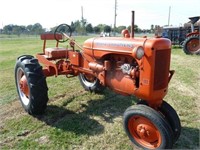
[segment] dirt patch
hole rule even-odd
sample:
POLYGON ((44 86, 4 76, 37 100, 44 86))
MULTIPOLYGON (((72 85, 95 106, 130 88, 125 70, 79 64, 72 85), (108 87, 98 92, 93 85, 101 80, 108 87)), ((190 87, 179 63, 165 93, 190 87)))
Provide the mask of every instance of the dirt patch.
POLYGON ((46 136, 39 137, 41 138, 34 140, 40 144, 44 144, 49 142, 50 141, 48 136, 44 135, 46 136))
MULTIPOLYGON (((23 108, 19 100, 17 99, 14 100, 10 103, 0 106, 0 127, 4 125, 2 124, 7 120, 13 119, 17 119, 23 115, 26 115, 27 114, 23 108)), ((73 96, 73 97, 78 95, 87 93, 87 92, 83 90, 81 91, 68 94, 64 94, 58 95, 50 99, 49 100, 49 104, 54 102, 55 101, 59 101, 59 99, 68 98, 72 96, 73 96)))
POLYGON ((0 125, 1 127, 6 120, 15 119, 20 118, 18 117, 23 116, 21 115, 26 113, 24 111, 19 100, 14 100, 13 102, 6 104, 2 106, 0 106, 0 125))

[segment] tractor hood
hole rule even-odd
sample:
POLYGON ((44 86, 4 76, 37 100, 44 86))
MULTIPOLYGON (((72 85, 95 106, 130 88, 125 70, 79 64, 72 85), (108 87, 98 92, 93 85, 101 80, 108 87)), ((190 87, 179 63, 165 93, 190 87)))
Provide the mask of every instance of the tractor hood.
POLYGON ((142 46, 143 45, 146 38, 132 38, 114 37, 100 37, 96 38, 91 38, 85 41, 83 47, 84 53, 91 56, 96 58, 100 58, 104 56, 105 55, 113 53, 116 54, 131 54, 134 47, 138 46, 142 46))

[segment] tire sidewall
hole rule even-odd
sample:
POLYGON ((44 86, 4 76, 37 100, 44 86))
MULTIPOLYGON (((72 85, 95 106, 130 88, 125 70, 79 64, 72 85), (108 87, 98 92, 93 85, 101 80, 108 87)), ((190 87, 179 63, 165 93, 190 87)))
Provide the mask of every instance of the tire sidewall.
MULTIPOLYGON (((20 68, 23 72, 27 80, 27 84, 29 89, 29 103, 27 105, 25 104, 24 103, 21 97, 22 96, 19 96, 20 100, 21 103, 24 109, 28 112, 29 109, 30 111, 31 104, 31 100, 32 102, 31 97, 32 97, 31 92, 30 83, 27 73, 27 71, 23 62, 22 60, 22 62, 19 60, 18 60, 16 65, 15 72, 19 73, 18 72, 18 71, 20 68)), ((19 75, 15 74, 15 78, 17 89, 18 95, 20 95, 20 91, 19 91, 20 89, 18 87, 18 83, 19 85, 17 77, 19 75)))

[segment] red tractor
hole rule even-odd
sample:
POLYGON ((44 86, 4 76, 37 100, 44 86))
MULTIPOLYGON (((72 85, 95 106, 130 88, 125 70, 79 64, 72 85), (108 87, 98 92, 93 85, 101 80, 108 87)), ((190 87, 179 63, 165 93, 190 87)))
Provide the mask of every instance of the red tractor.
POLYGON ((139 99, 138 104, 130 107, 126 110, 123 116, 123 122, 124 128, 131 142, 142 148, 149 149, 170 149, 180 136, 181 128, 180 120, 175 110, 163 99, 167 93, 168 89, 168 84, 174 73, 170 68, 171 44, 170 40, 159 37, 149 38, 145 37, 139 38, 134 37, 133 26, 134 28, 134 11, 132 17, 132 29, 131 34, 126 30, 122 31, 123 37, 97 37, 88 39, 84 42, 83 46, 79 46, 71 37, 71 28, 66 24, 59 25, 56 29, 54 34, 42 34, 40 39, 44 40, 43 52, 36 55, 36 58, 29 55, 20 56, 17 60, 15 68, 15 77, 18 94, 23 107, 31 115, 38 115, 43 114, 47 106, 48 98, 48 89, 45 77, 62 75, 71 76, 78 76, 81 84, 85 90, 92 92, 101 92, 105 86, 117 93, 127 96, 134 95, 139 99), (55 48, 46 48, 46 40, 52 40, 54 39, 58 40, 55 48), (69 42, 70 48, 62 48, 58 47, 58 42, 69 42))
POLYGON ((190 22, 189 22, 191 25, 191 32, 186 35, 186 38, 183 43, 183 49, 186 54, 195 54, 199 55, 200 53, 200 25, 199 23, 199 27, 197 26, 198 28, 195 29, 195 26, 194 26, 196 22, 200 19, 200 17, 193 17, 189 18, 190 20, 190 22))

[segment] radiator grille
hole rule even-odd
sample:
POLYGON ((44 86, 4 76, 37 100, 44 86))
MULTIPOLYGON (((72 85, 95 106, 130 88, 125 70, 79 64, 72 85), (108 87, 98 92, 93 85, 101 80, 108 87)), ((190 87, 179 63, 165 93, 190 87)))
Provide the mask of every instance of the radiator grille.
POLYGON ((159 90, 164 88, 167 87, 168 83, 169 70, 170 56, 170 50, 166 49, 167 50, 157 50, 155 56, 155 62, 154 79, 154 90, 159 90))

